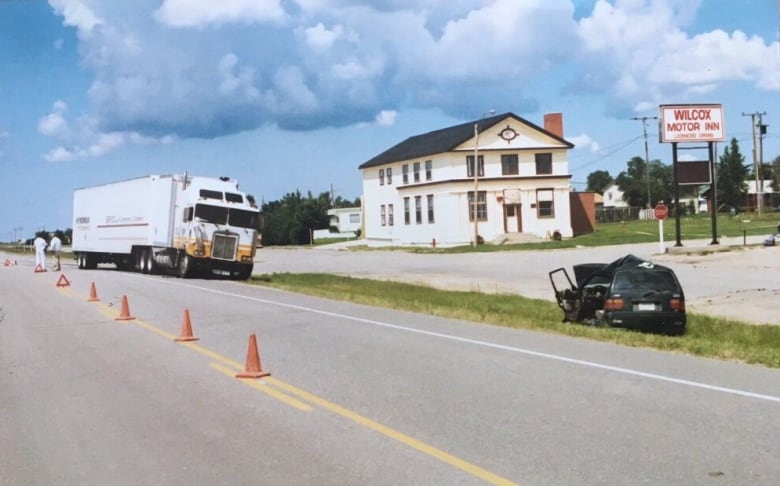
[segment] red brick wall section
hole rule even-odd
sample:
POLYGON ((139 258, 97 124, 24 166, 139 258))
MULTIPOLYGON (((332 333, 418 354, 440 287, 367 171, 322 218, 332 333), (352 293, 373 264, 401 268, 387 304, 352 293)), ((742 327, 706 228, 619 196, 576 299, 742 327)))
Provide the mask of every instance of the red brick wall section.
POLYGON ((591 192, 570 192, 571 221, 573 234, 575 236, 590 233, 595 231, 596 222, 595 201, 595 193, 591 192))
POLYGON ((550 113, 544 115, 544 129, 556 135, 561 138, 564 138, 563 131, 563 118, 562 113, 550 113))

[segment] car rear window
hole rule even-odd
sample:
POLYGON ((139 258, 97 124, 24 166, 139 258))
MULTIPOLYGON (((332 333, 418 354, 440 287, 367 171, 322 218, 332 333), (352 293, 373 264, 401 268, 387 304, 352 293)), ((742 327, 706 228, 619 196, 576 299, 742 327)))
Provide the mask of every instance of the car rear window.
POLYGON ((614 277, 612 287, 614 291, 635 289, 640 290, 671 291, 677 291, 678 287, 673 275, 669 272, 649 269, 645 270, 634 270, 629 271, 617 272, 614 277))

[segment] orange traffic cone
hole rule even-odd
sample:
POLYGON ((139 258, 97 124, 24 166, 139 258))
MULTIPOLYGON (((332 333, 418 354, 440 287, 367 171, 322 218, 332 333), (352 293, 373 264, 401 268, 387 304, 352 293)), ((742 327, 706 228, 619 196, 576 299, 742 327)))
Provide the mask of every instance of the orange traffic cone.
POLYGON ((258 348, 255 334, 251 334, 249 338, 247 357, 245 367, 245 372, 236 374, 235 378, 261 378, 266 376, 270 376, 270 373, 262 370, 258 348))
POLYGON ((114 320, 123 321, 132 320, 136 318, 130 315, 128 302, 127 297, 123 295, 121 304, 121 308, 120 315, 114 320))
POLYGON ((98 301, 100 300, 97 295, 96 290, 95 284, 93 281, 91 284, 89 298, 86 300, 91 301, 98 301))
POLYGON ((37 273, 46 272, 46 269, 44 268, 39 264, 35 266, 34 272, 37 273))
POLYGON ((196 341, 200 339, 194 336, 193 334, 189 310, 185 309, 183 313, 181 331, 181 336, 174 338, 175 341, 180 342, 196 341))
POLYGON ((70 282, 69 281, 65 276, 64 274, 61 274, 56 284, 57 287, 61 287, 70 286, 70 282))

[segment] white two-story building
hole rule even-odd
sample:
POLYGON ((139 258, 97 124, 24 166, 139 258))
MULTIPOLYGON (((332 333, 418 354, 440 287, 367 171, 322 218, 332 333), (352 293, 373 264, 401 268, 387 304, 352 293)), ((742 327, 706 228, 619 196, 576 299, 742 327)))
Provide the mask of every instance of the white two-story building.
POLYGON ((411 137, 362 164, 364 236, 367 240, 402 245, 437 244, 448 245, 467 244, 473 242, 477 233, 483 241, 499 241, 513 234, 529 234, 544 238, 572 236, 570 204, 571 188, 567 153, 574 145, 563 138, 563 119, 561 113, 545 114, 544 129, 510 112, 411 137), (475 178, 475 152, 477 173, 475 178))

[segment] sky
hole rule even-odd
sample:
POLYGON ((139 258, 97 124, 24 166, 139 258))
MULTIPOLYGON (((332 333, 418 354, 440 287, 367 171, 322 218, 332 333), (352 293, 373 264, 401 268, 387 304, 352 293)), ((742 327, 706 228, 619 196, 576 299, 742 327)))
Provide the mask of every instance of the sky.
POLYGON ((753 137, 750 113, 763 113, 762 122, 770 126, 762 144, 765 162, 780 155, 780 0, 282 0, 0 0, 0 241, 31 237, 37 231, 72 227, 72 193, 77 188, 152 174, 187 174, 237 178, 241 189, 268 203, 293 192, 318 194, 328 191, 349 201, 361 195, 360 164, 411 136, 475 120, 491 110, 513 113, 540 126, 545 113, 562 112, 565 138, 577 146, 568 153, 572 186, 583 191, 589 173, 603 169, 615 177, 632 157, 645 155, 642 117, 647 117, 648 157, 671 164, 672 146, 658 142, 659 104, 713 103, 723 105, 726 139, 736 138, 746 159, 752 160, 753 137))

